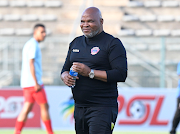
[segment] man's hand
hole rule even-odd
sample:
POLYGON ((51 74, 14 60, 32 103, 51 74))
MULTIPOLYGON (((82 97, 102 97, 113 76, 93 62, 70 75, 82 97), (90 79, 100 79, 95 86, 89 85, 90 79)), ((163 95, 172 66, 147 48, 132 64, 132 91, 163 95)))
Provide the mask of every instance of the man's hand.
MULTIPOLYGON (((70 76, 68 71, 66 71, 62 73, 61 78, 65 85, 66 84, 68 86, 76 85, 75 84, 76 80, 73 80, 75 79, 71 76, 70 76)), ((76 77, 76 79, 79 79, 79 77, 76 77)))
POLYGON ((89 77, 89 74, 91 70, 88 66, 82 63, 77 62, 73 62, 73 63, 72 67, 74 71, 79 73, 80 75, 84 76, 89 77))
POLYGON ((38 84, 37 79, 35 73, 35 68, 34 64, 35 60, 34 59, 30 59, 29 63, 30 67, 30 70, 33 78, 35 82, 36 83, 34 87, 36 92, 40 91, 42 89, 41 85, 38 84))
POLYGON ((34 86, 36 92, 40 91, 42 89, 41 85, 37 84, 34 86))
MULTIPOLYGON (((89 77, 89 74, 91 70, 91 68, 90 68, 86 65, 82 63, 77 62, 73 62, 73 63, 72 67, 74 71, 79 73, 81 75, 87 77, 89 77)), ((94 79, 100 80, 104 82, 107 82, 107 75, 106 71, 98 70, 94 70, 94 75, 95 73, 94 79)))

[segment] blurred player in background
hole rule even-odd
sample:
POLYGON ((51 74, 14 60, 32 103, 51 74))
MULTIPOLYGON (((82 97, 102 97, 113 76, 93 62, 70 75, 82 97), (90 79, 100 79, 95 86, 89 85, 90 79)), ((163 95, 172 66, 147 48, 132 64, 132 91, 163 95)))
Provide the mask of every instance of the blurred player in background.
POLYGON ((39 42, 43 41, 45 39, 46 35, 46 30, 44 25, 42 24, 36 24, 34 27, 33 38, 32 38, 28 41, 26 43, 23 48, 22 55, 22 61, 21 80, 21 87, 23 88, 23 92, 25 100, 23 108, 17 119, 15 129, 15 134, 20 134, 23 127, 27 118, 28 113, 30 112, 32 108, 35 101, 39 104, 41 111, 41 117, 46 127, 48 134, 53 134, 50 117, 48 109, 49 109, 45 92, 41 78, 42 74, 41 59, 41 51, 39 46, 39 42))
POLYGON ((177 98, 178 96, 177 101, 177 107, 173 120, 172 128, 170 132, 170 134, 176 134, 176 129, 179 123, 180 119, 180 63, 179 61, 177 68, 177 73, 179 77, 178 86, 178 94, 177 98))
POLYGON ((70 43, 70 45, 66 60, 61 73, 61 78, 66 85, 69 86, 76 85, 72 89, 73 97, 75 101, 75 109, 74 113, 76 134, 112 134, 116 120, 118 112, 118 108, 117 99, 118 95, 117 86, 117 82, 124 82, 127 76, 127 66, 126 51, 122 44, 120 40, 107 33, 103 32, 103 21, 100 10, 95 7, 90 7, 85 10, 82 15, 80 27, 84 35, 76 38, 70 43), (72 70, 78 73, 78 77, 76 77, 76 84, 73 77, 68 74, 72 65, 72 70))

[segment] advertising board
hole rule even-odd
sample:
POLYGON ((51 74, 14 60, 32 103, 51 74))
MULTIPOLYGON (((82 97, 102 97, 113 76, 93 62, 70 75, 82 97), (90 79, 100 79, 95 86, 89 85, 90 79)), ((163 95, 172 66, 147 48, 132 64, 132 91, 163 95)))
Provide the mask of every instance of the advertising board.
MULTIPOLYGON (((24 99, 23 96, 23 92, 21 88, 8 88, 4 89, 0 89, 0 128, 11 128, 15 126, 15 123, 18 116, 23 106, 24 99)), ((39 128, 41 127, 40 116, 40 110, 36 102, 31 112, 29 113, 27 123, 26 121, 25 127, 32 128, 39 128)))
MULTIPOLYGON (((135 131, 159 131, 157 130, 164 131, 169 131, 172 124, 172 120, 176 109, 176 89, 171 89, 149 88, 119 88, 118 104, 119 106, 118 112, 118 116, 115 127, 115 130, 126 131, 132 130, 135 131)), ((52 125, 55 130, 74 130, 74 121, 73 117, 74 111, 74 102, 70 88, 66 86, 45 86, 45 88, 50 109, 49 109, 52 122, 52 125)), ((17 117, 19 113, 22 108, 23 100, 22 91, 19 87, 18 89, 11 88, 7 89, 0 89, 0 128, 9 127, 14 127, 15 122, 17 117)), ((29 116, 28 122, 26 123, 26 127, 44 127, 40 119, 40 113, 38 105, 36 104, 33 109, 29 116)))

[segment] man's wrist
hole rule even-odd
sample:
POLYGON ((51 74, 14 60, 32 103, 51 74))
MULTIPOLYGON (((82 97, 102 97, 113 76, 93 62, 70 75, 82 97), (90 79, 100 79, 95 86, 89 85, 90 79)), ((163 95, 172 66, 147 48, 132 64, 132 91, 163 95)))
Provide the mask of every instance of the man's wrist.
POLYGON ((35 81, 35 85, 39 85, 37 81, 35 81))
POLYGON ((88 73, 89 77, 89 78, 93 79, 95 75, 94 72, 94 70, 92 68, 89 74, 88 73))
POLYGON ((66 71, 62 73, 61 76, 61 80, 64 81, 65 76, 69 74, 69 71, 66 71))

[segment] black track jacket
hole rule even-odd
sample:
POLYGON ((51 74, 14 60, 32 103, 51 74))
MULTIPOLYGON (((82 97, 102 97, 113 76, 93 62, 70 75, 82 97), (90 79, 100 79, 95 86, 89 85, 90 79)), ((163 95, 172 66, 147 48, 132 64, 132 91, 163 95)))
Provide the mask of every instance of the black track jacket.
POLYGON ((117 106, 117 98, 118 94, 117 87, 117 82, 125 82, 125 80, 127 76, 127 64, 126 51, 123 45, 119 39, 117 38, 112 37, 114 36, 108 34, 103 31, 99 34, 91 38, 86 38, 85 36, 81 36, 74 39, 70 44, 66 60, 62 69, 61 74, 65 71, 69 71, 71 66, 72 66, 73 62, 78 62, 83 63, 92 69, 106 71, 107 75, 107 82, 105 82, 87 77, 81 76, 79 73, 78 78, 80 79, 76 80, 76 86, 72 89, 73 97, 75 101, 75 105, 78 106, 86 107, 93 106, 104 106, 106 107, 117 106))

